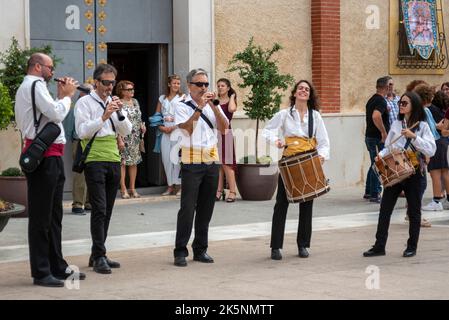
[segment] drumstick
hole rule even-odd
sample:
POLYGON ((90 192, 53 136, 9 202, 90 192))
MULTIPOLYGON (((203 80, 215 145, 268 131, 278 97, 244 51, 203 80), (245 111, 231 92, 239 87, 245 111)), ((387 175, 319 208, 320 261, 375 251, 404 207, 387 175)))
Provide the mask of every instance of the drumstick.
MULTIPOLYGON (((402 136, 401 134, 399 137, 392 141, 388 147, 392 145, 399 140, 402 136)), ((410 130, 417 126, 419 123, 419 121, 417 122, 409 128, 408 129, 410 130)))
MULTIPOLYGON (((399 137, 394 140, 387 146, 385 146, 385 148, 389 148, 403 136, 401 134, 399 137)), ((418 121, 409 128, 408 129, 410 130, 416 127, 419 123, 419 121, 418 121)), ((380 152, 381 151, 377 150, 377 154, 376 157, 378 157, 378 156, 380 152)))

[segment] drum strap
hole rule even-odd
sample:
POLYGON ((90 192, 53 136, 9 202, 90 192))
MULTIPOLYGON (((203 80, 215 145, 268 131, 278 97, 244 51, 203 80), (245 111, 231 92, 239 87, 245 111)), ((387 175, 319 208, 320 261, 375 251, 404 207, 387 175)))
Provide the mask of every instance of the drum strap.
POLYGON ((309 138, 311 138, 313 137, 313 133, 314 127, 313 128, 314 121, 313 114, 313 110, 312 108, 308 108, 309 118, 308 116, 309 133, 309 138))
MULTIPOLYGON (((415 153, 416 149, 413 145, 411 145, 411 140, 409 137, 406 141, 406 143, 404 147, 404 151, 405 150, 410 146, 412 147, 411 148, 415 153)), ((413 128, 411 131, 414 133, 419 129, 419 125, 418 127, 413 128)))
MULTIPOLYGON (((404 151, 405 150, 410 147, 410 148, 415 155, 416 156, 416 160, 414 161, 411 159, 413 164, 415 165, 415 168, 420 168, 422 174, 425 169, 425 160, 421 153, 418 152, 418 151, 412 143, 411 145, 411 140, 412 139, 408 138, 404 147, 404 151), (417 166, 415 162, 415 161, 418 162, 417 166)), ((411 131, 414 133, 419 129, 419 126, 414 128, 411 131)))

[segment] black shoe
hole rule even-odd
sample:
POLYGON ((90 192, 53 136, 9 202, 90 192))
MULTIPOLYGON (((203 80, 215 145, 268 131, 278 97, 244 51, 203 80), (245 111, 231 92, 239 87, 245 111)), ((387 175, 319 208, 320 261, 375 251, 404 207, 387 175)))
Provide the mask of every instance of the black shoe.
POLYGON ((407 248, 403 253, 403 257, 412 257, 416 255, 416 250, 407 248))
POLYGON ((90 205, 85 205, 84 208, 85 211, 91 211, 92 209, 90 205))
POLYGON ((299 247, 298 253, 299 257, 304 258, 308 258, 309 256, 309 254, 306 248, 304 247, 299 247))
POLYGON ((369 202, 374 203, 379 203, 380 205, 381 201, 381 196, 377 196, 379 197, 374 197, 369 199, 369 202))
POLYGON ((93 264, 93 270, 98 273, 103 274, 109 274, 112 272, 110 267, 109 266, 105 257, 100 257, 95 260, 93 264))
POLYGON ((33 284, 35 285, 47 287, 64 287, 64 281, 60 280, 56 278, 52 275, 49 275, 41 279, 38 279, 34 278, 33 280, 33 284))
POLYGON ((82 208, 77 207, 73 207, 72 209, 72 213, 76 215, 86 215, 85 210, 82 208))
POLYGON ((107 257, 106 256, 106 261, 110 268, 120 268, 121 266, 119 262, 111 260, 107 257))
POLYGON ((280 249, 272 249, 271 252, 271 259, 276 260, 282 260, 282 256, 281 251, 280 249))
POLYGON ((85 280, 86 278, 86 274, 81 272, 76 272, 72 270, 68 269, 70 270, 66 270, 64 273, 60 274, 56 274, 54 275, 57 279, 61 280, 65 280, 70 277, 75 280, 85 280))
POLYGON ((179 256, 174 258, 174 265, 180 267, 185 267, 187 266, 187 262, 185 257, 181 256, 179 256))
MULTIPOLYGON (((121 267, 120 263, 109 259, 109 258, 106 257, 106 261, 110 268, 119 268, 121 267)), ((89 259, 89 263, 88 265, 89 267, 93 267, 93 260, 92 255, 89 259)))
POLYGON ((214 262, 213 258, 209 256, 206 252, 203 253, 194 255, 193 260, 205 263, 214 263, 214 262))
POLYGON ((367 251, 364 252, 363 255, 365 257, 384 256, 386 254, 384 249, 380 249, 373 246, 372 248, 367 251))

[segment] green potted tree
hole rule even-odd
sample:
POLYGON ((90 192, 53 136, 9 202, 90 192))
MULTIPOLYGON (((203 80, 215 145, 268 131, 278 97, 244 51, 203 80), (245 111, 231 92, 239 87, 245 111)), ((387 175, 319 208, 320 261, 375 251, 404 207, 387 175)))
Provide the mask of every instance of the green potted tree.
POLYGON ((271 49, 264 49, 259 45, 254 45, 254 39, 252 36, 247 46, 243 51, 235 54, 229 64, 230 68, 225 72, 238 72, 242 82, 237 85, 241 88, 249 88, 250 90, 245 98, 243 110, 249 118, 256 121, 255 148, 255 156, 245 156, 238 166, 237 185, 243 200, 271 200, 276 189, 278 176, 277 165, 271 163, 271 158, 267 156, 259 157, 258 143, 260 122, 265 121, 272 118, 275 113, 279 111, 280 106, 282 99, 282 92, 286 90, 293 82, 293 77, 288 74, 280 74, 278 66, 278 62, 272 59, 274 54, 283 48, 276 42, 271 49))
MULTIPOLYGON (((51 55, 52 50, 50 46, 39 48, 21 49, 17 40, 13 37, 10 47, 4 52, 0 54, 0 130, 12 129, 15 130, 14 113, 14 101, 16 93, 26 74, 27 61, 32 54, 36 52, 42 52, 52 56, 54 63, 60 60, 51 55)), ((0 178, 0 197, 6 201, 20 204, 26 206, 27 204, 27 188, 26 179, 20 169, 16 168, 8 168, 1 173, 0 178)), ((27 217, 29 212, 26 211, 18 216, 27 217)), ((20 136, 20 139, 23 148, 23 142, 20 136)), ((17 154, 17 161, 19 158, 19 154, 17 154)))

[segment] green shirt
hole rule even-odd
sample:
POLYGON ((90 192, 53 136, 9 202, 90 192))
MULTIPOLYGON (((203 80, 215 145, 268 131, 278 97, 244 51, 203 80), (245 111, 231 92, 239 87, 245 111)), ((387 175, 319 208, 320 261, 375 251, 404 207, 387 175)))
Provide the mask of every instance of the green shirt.
MULTIPOLYGON (((121 159, 117 145, 116 135, 110 135, 103 137, 96 137, 93 142, 88 156, 85 163, 94 162, 116 162, 120 163, 121 159)), ((85 139, 80 142, 84 150, 90 139, 85 139)))

